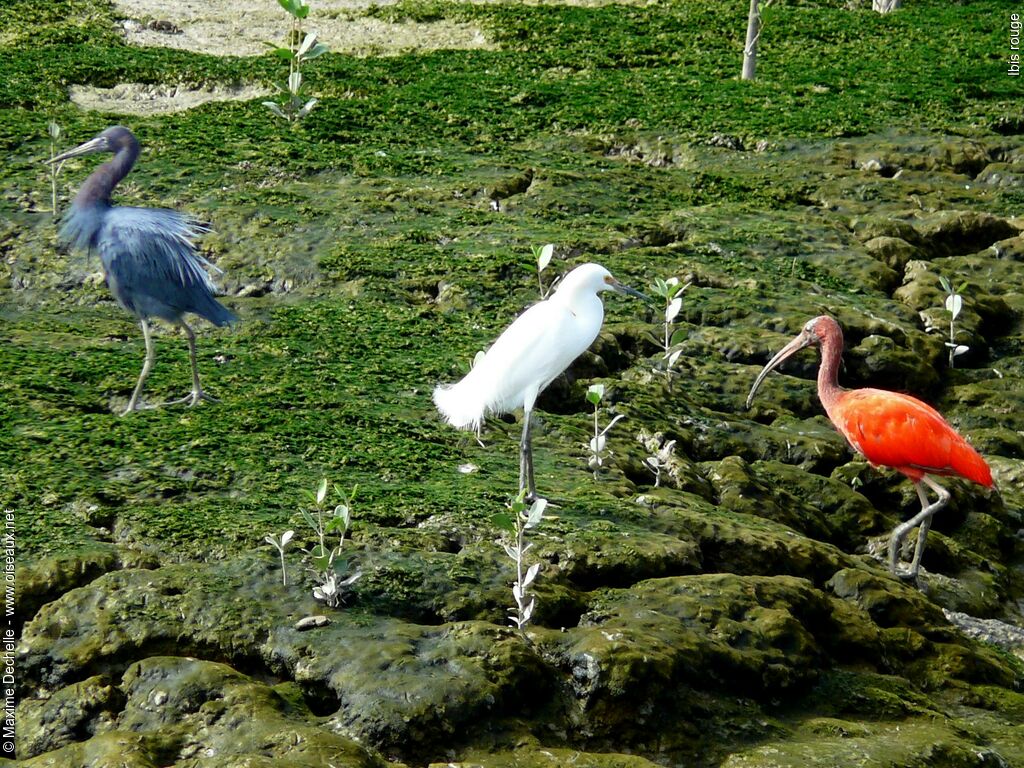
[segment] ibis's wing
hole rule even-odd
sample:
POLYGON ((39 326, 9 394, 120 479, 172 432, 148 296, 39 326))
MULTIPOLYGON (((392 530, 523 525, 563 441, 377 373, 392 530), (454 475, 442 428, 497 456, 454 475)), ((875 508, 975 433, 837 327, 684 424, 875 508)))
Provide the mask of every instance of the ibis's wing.
POLYGON ((871 388, 848 391, 829 415, 855 448, 874 464, 893 467, 913 476, 925 473, 944 475, 957 474, 986 485, 992 484, 988 466, 974 449, 934 408, 909 395, 871 388))

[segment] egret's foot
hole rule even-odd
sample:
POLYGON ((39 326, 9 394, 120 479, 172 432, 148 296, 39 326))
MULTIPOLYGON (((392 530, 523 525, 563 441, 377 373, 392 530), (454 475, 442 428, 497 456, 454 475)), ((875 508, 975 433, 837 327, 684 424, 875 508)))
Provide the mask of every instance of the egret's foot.
POLYGON ((550 503, 550 501, 544 497, 541 496, 535 492, 531 493, 527 493, 524 497, 524 502, 529 505, 531 505, 535 502, 539 500, 543 500, 550 503))

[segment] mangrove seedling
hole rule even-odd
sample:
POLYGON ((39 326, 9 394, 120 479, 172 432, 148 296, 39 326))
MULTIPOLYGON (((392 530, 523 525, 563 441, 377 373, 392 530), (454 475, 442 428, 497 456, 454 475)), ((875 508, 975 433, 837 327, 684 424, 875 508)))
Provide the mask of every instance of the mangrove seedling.
POLYGON ((667 379, 671 387, 671 377, 672 369, 681 354, 681 349, 674 349, 682 339, 683 329, 673 331, 674 322, 682 307, 682 296, 691 283, 687 282, 681 284, 679 278, 671 277, 666 280, 656 278, 652 287, 653 292, 662 298, 665 303, 660 337, 659 342, 663 349, 662 365, 667 379))
POLYGON ((554 244, 547 244, 541 247, 530 246, 536 263, 538 283, 540 292, 541 300, 545 300, 553 287, 557 280, 545 289, 543 281, 542 274, 545 269, 550 263, 554 253, 554 244))
POLYGON ((318 543, 308 550, 303 550, 309 559, 308 568, 317 584, 313 591, 314 598, 325 602, 331 607, 337 607, 343 596, 344 589, 359 579, 363 573, 358 570, 343 578, 338 575, 348 570, 348 562, 340 557, 351 521, 351 505, 359 486, 354 486, 349 495, 335 488, 341 502, 330 512, 325 505, 328 487, 328 479, 322 478, 312 499, 312 506, 317 515, 304 508, 299 508, 303 518, 317 537, 318 543), (328 535, 335 532, 339 535, 337 545, 328 545, 328 535))
POLYGON ((272 54, 288 62, 289 68, 288 77, 286 83, 275 83, 275 87, 288 97, 280 104, 270 101, 261 102, 274 114, 291 122, 300 120, 308 115, 317 103, 317 99, 311 98, 307 100, 301 95, 303 82, 302 65, 328 52, 328 47, 318 42, 316 32, 302 33, 302 22, 308 15, 310 9, 305 0, 277 0, 291 18, 291 25, 288 35, 287 46, 279 46, 269 42, 265 43, 271 47, 272 54))
POLYGON ((643 459, 642 463, 654 474, 655 478, 654 487, 659 487, 660 483, 660 476, 662 469, 667 465, 670 460, 676 444, 676 439, 668 440, 656 453, 643 459))
POLYGON ((276 539, 273 535, 266 535, 265 541, 275 547, 279 551, 282 573, 282 580, 283 586, 287 586, 287 576, 285 559, 284 554, 285 548, 294 536, 294 530, 287 530, 281 535, 280 539, 276 539))
POLYGON ((510 544, 502 540, 502 547, 510 559, 515 563, 516 577, 512 590, 515 607, 510 613, 511 624, 523 632, 534 611, 536 600, 530 589, 540 570, 540 563, 535 563, 524 569, 526 553, 532 548, 533 544, 526 541, 526 531, 538 527, 544 517, 544 512, 548 502, 540 497, 528 507, 525 499, 526 489, 522 489, 514 499, 508 504, 509 512, 495 514, 492 520, 501 531, 512 535, 514 541, 510 544))
POLYGON ((605 457, 605 449, 607 440, 606 436, 609 431, 620 419, 624 418, 623 414, 616 415, 602 430, 599 423, 600 411, 600 405, 605 392, 604 384, 594 384, 588 388, 586 396, 588 401, 594 406, 593 423, 594 437, 589 441, 590 454, 588 465, 594 473, 595 480, 597 479, 605 457))
POLYGON ((949 337, 945 344, 949 351, 949 368, 955 368, 955 358, 969 351, 970 347, 957 343, 956 336, 963 331, 956 328, 956 320, 963 308, 963 301, 961 292, 967 283, 962 283, 958 288, 954 288, 950 281, 943 276, 939 276, 940 283, 946 295, 944 304, 945 308, 950 314, 949 337))

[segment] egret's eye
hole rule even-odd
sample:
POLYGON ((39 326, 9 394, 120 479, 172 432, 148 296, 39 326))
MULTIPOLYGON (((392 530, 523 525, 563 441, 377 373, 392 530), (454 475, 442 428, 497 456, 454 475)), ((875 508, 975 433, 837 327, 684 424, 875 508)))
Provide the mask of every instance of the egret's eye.
POLYGON ((606 275, 603 279, 606 284, 610 285, 614 285, 615 281, 614 277, 610 275, 606 275))

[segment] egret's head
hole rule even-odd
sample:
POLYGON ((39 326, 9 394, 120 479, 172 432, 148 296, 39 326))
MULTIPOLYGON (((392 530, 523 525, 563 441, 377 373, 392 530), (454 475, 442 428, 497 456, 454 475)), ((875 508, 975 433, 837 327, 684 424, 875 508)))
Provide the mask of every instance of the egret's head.
POLYGON ((597 293, 608 290, 614 290, 620 293, 631 295, 650 301, 649 297, 621 283, 604 267, 595 263, 589 263, 577 267, 564 277, 558 286, 557 292, 579 293, 584 292, 597 293))

